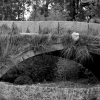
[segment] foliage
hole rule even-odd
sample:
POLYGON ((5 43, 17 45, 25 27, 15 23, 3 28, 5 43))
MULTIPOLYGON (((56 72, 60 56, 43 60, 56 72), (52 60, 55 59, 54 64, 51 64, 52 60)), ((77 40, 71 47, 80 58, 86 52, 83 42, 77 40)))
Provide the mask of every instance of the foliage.
MULTIPOLYGON (((26 52, 30 50, 33 50, 35 52, 44 52, 48 50, 49 50, 49 46, 53 43, 51 42, 55 40, 48 40, 48 36, 43 36, 45 35, 41 36, 36 36, 36 37, 28 35, 29 36, 25 35, 21 35, 17 33, 16 33, 16 29, 15 31, 12 31, 7 35, 5 36, 1 36, 0 39, 1 46, 0 47, 1 47, 0 54, 1 63, 3 64, 4 62, 4 64, 7 63, 11 64, 15 62, 13 62, 14 60, 14 58, 12 59, 13 56, 16 56, 21 53, 26 52), (15 35, 14 33, 12 32, 15 32, 15 35)), ((7 68, 7 65, 6 66, 7 68)), ((3 66, 2 67, 3 69, 3 66)))
POLYGON ((28 47, 24 47, 28 45, 26 44, 29 44, 30 40, 30 38, 33 38, 30 36, 24 36, 18 35, 14 35, 11 33, 10 35, 9 33, 7 37, 7 35, 5 36, 1 36, 0 39, 0 67, 2 71, 5 67, 7 69, 8 68, 15 65, 16 64, 15 60, 16 59, 12 57, 15 56, 21 53, 22 52, 26 51, 24 50, 28 51, 25 49, 29 49, 29 46, 28 47))
MULTIPOLYGON (((9 43, 10 47, 9 45, 7 51, 9 54, 10 55, 15 55, 21 52, 22 51, 24 50, 22 49, 26 49, 24 47, 28 45, 32 39, 32 37, 28 35, 29 36, 23 35, 18 34, 14 35, 12 33, 10 34, 8 35, 10 36, 1 36, 1 42, 2 40, 1 44, 2 42, 2 47, 3 51, 5 51, 5 47, 6 49, 8 43, 9 43), (8 40, 9 42, 7 42, 8 40), (8 50, 8 49, 9 49, 10 50, 8 50)), ((3 54, 4 54, 4 53, 3 52, 3 54)))
POLYGON ((2 24, 4 25, 0 26, 0 34, 7 34, 12 30, 6 25, 8 24, 2 24))
POLYGON ((0 58, 0 64, 1 70, 3 67, 7 67, 5 68, 9 67, 6 65, 12 64, 10 65, 14 65, 14 63, 13 59, 10 58, 9 53, 13 50, 11 48, 13 47, 11 46, 12 42, 11 38, 9 36, 7 37, 2 37, 4 38, 0 37, 0 49, 1 47, 0 51, 0 55, 1 53, 0 58))
POLYGON ((40 12, 41 10, 40 3, 41 5, 40 1, 41 2, 40 0, 35 1, 37 0, 34 0, 36 3, 32 5, 32 7, 33 11, 32 11, 30 16, 28 20, 33 21, 42 21, 40 20, 44 21, 45 19, 44 14, 43 16, 40 12))
MULTIPOLYGON (((95 0, 92 2, 83 3, 80 7, 79 6, 78 12, 76 16, 77 21, 85 21, 87 16, 88 16, 91 18, 89 19, 94 18, 99 18, 100 16, 100 5, 99 1, 95 0), (84 8, 83 9, 83 7, 84 7, 84 8)), ((99 23, 99 22, 98 21, 98 23, 99 23)))
POLYGON ((31 2, 31 0, 23 0, 25 1, 21 0, 2 0, 4 1, 0 1, 0 6, 1 12, 0 13, 1 17, 0 15, 0 20, 24 20, 23 16, 24 17, 24 15, 23 15, 25 10, 28 10, 25 8, 25 4, 29 4, 27 5, 29 6, 31 2))
POLYGON ((16 47, 21 47, 26 45, 29 44, 30 40, 31 42, 32 37, 30 36, 28 36, 24 35, 26 36, 22 35, 13 35, 12 38, 13 44, 12 45, 16 47))
POLYGON ((82 46, 78 47, 76 51, 77 51, 75 56, 75 60, 81 62, 84 60, 85 61, 89 59, 93 59, 92 58, 86 46, 84 46, 80 47, 82 46))
POLYGON ((50 0, 47 1, 47 0, 44 1, 47 3, 41 4, 40 0, 37 0, 35 5, 34 3, 33 6, 33 12, 32 12, 30 17, 29 20, 41 21, 42 19, 42 21, 45 20, 43 21, 50 20, 70 20, 69 13, 69 11, 67 11, 67 7, 65 13, 64 10, 63 12, 64 8, 61 4, 61 3, 58 2, 60 1, 57 2, 50 0), (51 9, 48 9, 48 8, 51 3, 51 9))
POLYGON ((52 42, 57 43, 58 37, 60 36, 53 34, 52 33, 51 40, 52 42))
POLYGON ((57 0, 31 0, 33 1, 29 0, 19 0, 11 1, 13 0, 8 1, 10 0, 5 0, 4 2, 0 1, 0 10, 1 8, 0 16, 0 20, 17 20, 22 21, 20 20, 25 20, 25 15, 24 17, 25 11, 27 11, 31 13, 31 14, 30 18, 28 20, 38 21, 55 20, 63 20, 63 21, 67 20, 71 20, 84 21, 86 16, 89 15, 93 16, 96 15, 99 19, 100 15, 99 13, 100 11, 100 4, 96 2, 94 4, 92 3, 87 3, 89 4, 86 3, 84 7, 87 9, 85 10, 84 10, 82 5, 84 4, 81 4, 80 6, 80 1, 78 0, 61 0, 63 1, 57 0), (26 6, 30 7, 28 6, 32 5, 32 12, 29 11, 29 8, 24 7, 26 6), (51 6, 51 8, 48 7, 51 6))
POLYGON ((14 84, 20 84, 18 85, 28 84, 28 85, 33 83, 31 78, 27 76, 23 75, 24 76, 19 76, 14 82, 14 84))
POLYGON ((99 91, 96 90, 92 91, 92 92, 88 94, 87 99, 90 100, 98 100, 98 92, 99 91))
MULTIPOLYGON (((47 55, 43 55, 43 54, 38 56, 32 57, 18 64, 10 69, 9 70, 5 75, 3 75, 1 80, 7 82, 11 82, 12 84, 14 80, 18 77, 19 77, 18 79, 19 83, 21 79, 22 80, 23 78, 21 77, 25 76, 29 76, 32 80, 34 83, 40 82, 44 82, 44 80, 49 81, 47 82, 52 81, 55 79, 55 73, 56 63, 58 59, 59 58, 47 55)), ((21 81, 21 82, 25 82, 23 81, 21 81)))
MULTIPOLYGON (((43 4, 41 1, 42 0, 34 0, 35 2, 33 5, 33 12, 31 14, 31 18, 30 16, 29 20, 37 20, 35 21, 39 20, 37 21, 43 20, 41 21, 46 20, 55 20, 59 21, 58 20, 62 21, 67 20, 72 20, 70 21, 75 20, 76 20, 75 17, 77 14, 82 13, 82 12, 83 11, 78 9, 80 8, 82 9, 82 7, 80 7, 79 3, 79 0, 61 0, 63 1, 57 0, 43 0, 43 4), (49 7, 50 5, 50 9, 49 7)), ((80 20, 79 16, 78 17, 80 20)))
POLYGON ((51 44, 49 40, 48 41, 48 36, 41 35, 43 36, 35 36, 35 38, 31 40, 30 44, 33 51, 36 52, 44 52, 48 50, 50 48, 48 46, 52 45, 51 44))
POLYGON ((31 21, 45 21, 45 17, 38 12, 40 11, 34 11, 36 12, 32 12, 28 20, 31 21))
POLYGON ((67 11, 63 11, 63 9, 59 4, 55 4, 57 5, 54 5, 51 9, 48 17, 47 20, 52 20, 57 21, 61 20, 59 21, 64 20, 62 21, 66 20, 64 21, 69 20, 70 20, 69 12, 67 11))
MULTIPOLYGON (((75 42, 74 43, 74 39, 73 41, 70 35, 67 35, 65 36, 61 39, 62 43, 63 44, 65 48, 63 52, 66 58, 67 56, 68 59, 72 59, 81 63, 87 60, 88 59, 92 59, 91 55, 90 54, 90 49, 92 49, 96 47, 98 45, 99 45, 97 42, 99 39, 96 38, 91 36, 80 36, 79 40, 75 42)), ((95 49, 98 51, 99 48, 95 49)))
POLYGON ((15 67, 11 67, 13 68, 9 68, 11 69, 9 70, 3 75, 2 76, 0 79, 3 81, 11 83, 14 83, 15 79, 19 77, 18 69, 15 67))
POLYGON ((86 10, 85 15, 91 15, 91 17, 98 17, 99 19, 100 15, 100 4, 98 3, 97 5, 96 2, 93 6, 93 4, 91 4, 88 6, 87 7, 87 12, 86 10))
POLYGON ((5 97, 0 94, 0 100, 7 100, 5 97))
POLYGON ((21 98, 17 97, 10 97, 10 100, 23 100, 21 98))
POLYGON ((70 60, 66 59, 59 58, 59 61, 57 63, 57 79, 61 81, 61 80, 65 81, 68 80, 66 81, 70 80, 68 81, 74 80, 74 81, 78 79, 79 78, 79 74, 80 70, 83 66, 80 64, 70 60))

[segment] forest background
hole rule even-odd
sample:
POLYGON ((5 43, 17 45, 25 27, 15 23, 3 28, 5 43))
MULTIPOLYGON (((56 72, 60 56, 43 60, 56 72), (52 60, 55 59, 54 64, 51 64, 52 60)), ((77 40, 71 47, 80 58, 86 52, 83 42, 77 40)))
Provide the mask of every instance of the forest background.
POLYGON ((50 21, 48 20, 57 21, 86 21, 86 17, 88 16, 95 17, 100 17, 100 0, 0 0, 0 20, 17 21, 27 21, 25 20, 32 21, 50 21))

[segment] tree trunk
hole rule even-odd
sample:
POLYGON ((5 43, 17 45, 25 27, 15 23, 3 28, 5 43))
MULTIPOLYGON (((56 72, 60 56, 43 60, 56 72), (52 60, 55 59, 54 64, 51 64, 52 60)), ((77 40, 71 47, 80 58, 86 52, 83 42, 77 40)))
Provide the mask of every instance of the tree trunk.
POLYGON ((44 5, 44 10, 45 14, 44 12, 45 21, 47 16, 48 18, 48 6, 50 2, 48 1, 50 0, 47 0, 45 6, 44 5))
POLYGON ((72 14, 73 12, 72 16, 73 22, 75 19, 75 14, 76 16, 75 7, 75 0, 73 0, 73 5, 72 3, 73 9, 72 14))

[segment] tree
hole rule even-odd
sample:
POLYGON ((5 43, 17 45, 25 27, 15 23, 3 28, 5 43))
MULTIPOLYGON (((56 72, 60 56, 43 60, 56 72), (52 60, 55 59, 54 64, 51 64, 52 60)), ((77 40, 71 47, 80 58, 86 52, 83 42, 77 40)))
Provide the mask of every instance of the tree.
POLYGON ((100 4, 96 5, 97 4, 90 4, 87 8, 86 16, 87 15, 91 15, 93 17, 100 17, 100 4))
POLYGON ((59 20, 57 21, 62 20, 66 20, 64 21, 69 20, 70 20, 69 11, 66 10, 65 12, 63 8, 62 7, 62 5, 61 7, 59 3, 55 5, 54 5, 49 12, 49 16, 46 18, 49 20, 59 20))
POLYGON ((77 14, 77 18, 79 22, 80 20, 83 21, 87 19, 85 18, 89 16, 90 20, 92 18, 98 17, 96 18, 100 17, 100 0, 85 0, 87 1, 82 0, 80 3, 79 9, 79 13, 77 14))
POLYGON ((79 6, 79 0, 55 0, 54 2, 55 4, 58 3, 60 4, 62 8, 68 11, 69 11, 70 20, 75 20, 75 17, 78 12, 79 6))
MULTIPOLYGON (((41 8, 38 2, 35 3, 37 4, 33 4, 33 8, 32 6, 33 10, 31 14, 31 15, 28 20, 36 21, 45 20, 44 14, 43 16, 41 9, 42 11, 42 6, 41 8)), ((43 9, 43 11, 44 11, 44 10, 43 9)))
POLYGON ((36 0, 38 1, 34 0, 32 1, 35 1, 35 4, 33 4, 34 8, 33 6, 33 11, 29 20, 32 19, 33 15, 35 18, 34 17, 34 21, 36 17, 42 17, 42 19, 38 18, 41 20, 43 19, 44 20, 56 20, 54 19, 59 20, 63 20, 62 17, 63 16, 64 16, 64 20, 77 20, 75 19, 78 12, 79 6, 79 0, 36 0), (49 9, 49 5, 51 5, 51 9, 49 9), (59 7, 58 9, 56 8, 59 7), (59 19, 58 17, 59 15, 59 19), (44 3, 41 3, 42 2, 44 3), (54 10, 56 11, 53 11, 54 10))
POLYGON ((47 16, 48 18, 48 12, 49 14, 48 10, 48 6, 51 2, 53 0, 33 0, 33 11, 30 18, 28 19, 30 20, 46 20, 47 16), (42 18, 43 19, 41 19, 41 18, 42 18))
POLYGON ((0 5, 1 15, 0 13, 1 17, 0 15, 0 20, 23 20, 24 18, 25 4, 28 4, 29 7, 31 0, 2 0, 0 1, 0 5))
MULTIPOLYGON (((66 11, 64 13, 64 7, 63 7, 61 2, 60 1, 50 0, 43 0, 44 3, 41 3, 41 0, 36 0, 38 1, 34 0, 36 2, 34 3, 33 4, 33 12, 31 14, 31 18, 30 16, 29 20, 63 20, 63 18, 63 17, 66 17, 66 18, 64 18, 64 20, 66 19, 67 21, 68 17, 67 19, 68 15, 67 7, 66 9, 65 7, 66 11), (49 9, 49 5, 51 5, 51 9, 49 9)), ((63 3, 64 5, 64 2, 63 3)))

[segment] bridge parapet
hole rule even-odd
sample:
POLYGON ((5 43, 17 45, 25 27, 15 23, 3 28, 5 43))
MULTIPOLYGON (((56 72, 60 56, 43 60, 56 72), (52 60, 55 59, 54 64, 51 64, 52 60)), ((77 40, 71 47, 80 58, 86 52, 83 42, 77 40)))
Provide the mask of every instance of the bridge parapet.
MULTIPOLYGON (((78 31, 82 32, 80 31, 87 31, 91 29, 92 28, 93 30, 97 30, 100 34, 100 27, 99 29, 100 25, 99 24, 93 23, 80 22, 70 21, 1 21, 0 24, 0 31, 2 34, 6 34, 10 31, 11 31, 12 26, 13 22, 18 29, 18 32, 21 33, 27 33, 27 30, 29 30, 28 34, 29 33, 39 33, 40 35, 41 31, 41 30, 45 29, 46 30, 51 30, 52 32, 56 32, 61 33, 59 32, 63 29, 64 31, 63 32, 70 29, 71 30, 78 31)), ((84 32, 83 34, 85 35, 86 33, 84 32)))

